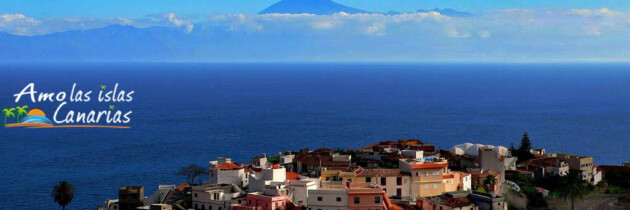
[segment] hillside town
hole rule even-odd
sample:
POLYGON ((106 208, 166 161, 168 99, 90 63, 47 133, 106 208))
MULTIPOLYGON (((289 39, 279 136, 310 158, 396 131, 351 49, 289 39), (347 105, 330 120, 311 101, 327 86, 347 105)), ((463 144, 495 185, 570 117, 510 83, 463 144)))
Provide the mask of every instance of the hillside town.
POLYGON ((439 149, 421 140, 405 139, 394 141, 383 141, 357 149, 337 149, 321 148, 313 150, 305 148, 295 151, 286 151, 273 155, 260 154, 247 163, 237 163, 227 156, 209 161, 208 168, 193 165, 182 168, 179 172, 188 179, 180 185, 160 185, 156 191, 147 197, 143 186, 124 186, 119 189, 119 198, 106 200, 97 210, 134 210, 138 209, 163 210, 229 210, 286 210, 291 209, 314 210, 381 210, 424 209, 441 210, 454 209, 477 210, 538 209, 574 209, 597 208, 608 203, 580 202, 589 192, 614 195, 606 198, 612 203, 628 204, 628 197, 621 196, 630 183, 630 162, 617 166, 599 166, 594 163, 593 157, 561 153, 550 153, 541 148, 533 148, 526 133, 519 148, 467 143, 453 146, 450 150, 439 149), (206 181, 200 179, 207 175, 206 181))

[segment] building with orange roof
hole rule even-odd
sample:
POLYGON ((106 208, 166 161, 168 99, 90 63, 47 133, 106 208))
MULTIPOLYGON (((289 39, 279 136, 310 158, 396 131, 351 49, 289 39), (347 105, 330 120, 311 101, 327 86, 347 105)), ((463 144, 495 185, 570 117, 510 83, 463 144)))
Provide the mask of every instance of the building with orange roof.
POLYGON ((246 187, 249 183, 248 179, 249 177, 249 173, 245 171, 243 167, 236 164, 232 163, 230 158, 220 157, 218 160, 209 162, 210 169, 207 184, 234 184, 240 187, 246 187))
POLYGON ((300 176, 298 173, 294 172, 286 172, 286 179, 289 180, 299 180, 300 176))
POLYGON ((436 158, 434 159, 429 158, 425 159, 403 159, 399 160, 399 169, 404 172, 409 173, 411 177, 410 192, 410 196, 412 199, 421 197, 425 197, 439 195, 446 191, 446 187, 444 181, 444 175, 449 174, 448 163, 445 159, 436 158))

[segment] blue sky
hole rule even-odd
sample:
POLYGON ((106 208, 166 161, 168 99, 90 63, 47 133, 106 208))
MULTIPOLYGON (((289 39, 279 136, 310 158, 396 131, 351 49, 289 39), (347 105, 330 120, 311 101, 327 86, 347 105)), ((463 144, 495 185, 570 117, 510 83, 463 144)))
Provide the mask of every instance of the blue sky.
MULTIPOLYGON (((221 14, 234 13, 255 14, 278 0, 53 0, 0 0, 0 14, 13 14, 17 13, 36 18, 47 18, 87 17, 108 18, 116 17, 137 18, 154 14, 161 14, 173 12, 181 16, 203 16, 211 14, 221 14)), ((370 11, 383 12, 392 10, 399 11, 414 11, 421 8, 425 9, 440 8, 450 8, 472 12, 482 12, 488 10, 520 8, 537 9, 591 9, 608 8, 620 11, 630 11, 630 2, 626 0, 502 0, 338 0, 335 2, 370 11)))

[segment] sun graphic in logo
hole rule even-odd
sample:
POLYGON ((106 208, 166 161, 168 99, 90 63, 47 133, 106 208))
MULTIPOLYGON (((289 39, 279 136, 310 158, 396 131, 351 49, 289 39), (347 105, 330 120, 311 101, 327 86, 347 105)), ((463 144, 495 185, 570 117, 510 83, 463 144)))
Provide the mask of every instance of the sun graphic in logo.
POLYGON ((45 114, 41 109, 33 108, 35 109, 31 109, 27 114, 26 117, 22 118, 20 123, 37 123, 52 124, 52 120, 51 122, 48 118, 47 119, 45 114))
MULTIPOLYGON (((19 117, 26 111, 19 111, 17 116, 13 115, 11 115, 17 117, 17 123, 9 124, 4 125, 8 127, 52 127, 53 125, 52 121, 47 118, 46 119, 46 115, 43 110, 35 108, 34 108, 30 110, 29 110, 24 117, 20 118, 19 117)), ((13 109, 8 111, 12 112, 14 110, 19 110, 17 109, 13 109)), ((7 114, 5 114, 5 119, 6 121, 7 114)))

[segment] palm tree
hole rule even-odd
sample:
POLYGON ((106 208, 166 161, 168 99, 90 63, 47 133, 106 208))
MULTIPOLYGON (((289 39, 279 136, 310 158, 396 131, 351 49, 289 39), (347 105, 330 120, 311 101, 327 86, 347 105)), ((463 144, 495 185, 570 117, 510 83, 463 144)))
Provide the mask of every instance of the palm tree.
POLYGON ((64 181, 59 182, 59 184, 55 186, 54 187, 51 193, 51 196, 55 199, 53 200, 61 206, 62 206, 62 209, 65 210, 65 207, 73 200, 74 196, 75 189, 71 184, 64 180, 64 181))
POLYGON ((488 175, 484 181, 483 180, 485 186, 487 186, 489 190, 487 191, 494 191, 494 185, 496 185, 497 181, 496 177, 494 175, 490 174, 491 175, 488 175))
POLYGON ((25 110, 29 107, 27 106, 21 106, 23 107, 17 106, 16 108, 17 110, 17 114, 18 112, 16 119, 19 124, 19 120, 22 115, 26 116, 28 112, 25 110))
POLYGON ((559 197, 566 201, 570 199, 571 203, 571 209, 574 210, 575 199, 580 200, 588 193, 587 186, 588 183, 582 179, 579 173, 575 172, 571 172, 566 176, 562 178, 564 178, 562 181, 563 187, 559 191, 559 197))
POLYGON ((14 110, 15 112, 15 108, 13 108, 5 109, 7 108, 3 109, 4 120, 4 124, 5 128, 7 124, 6 122, 6 118, 9 117, 15 117, 14 110))

